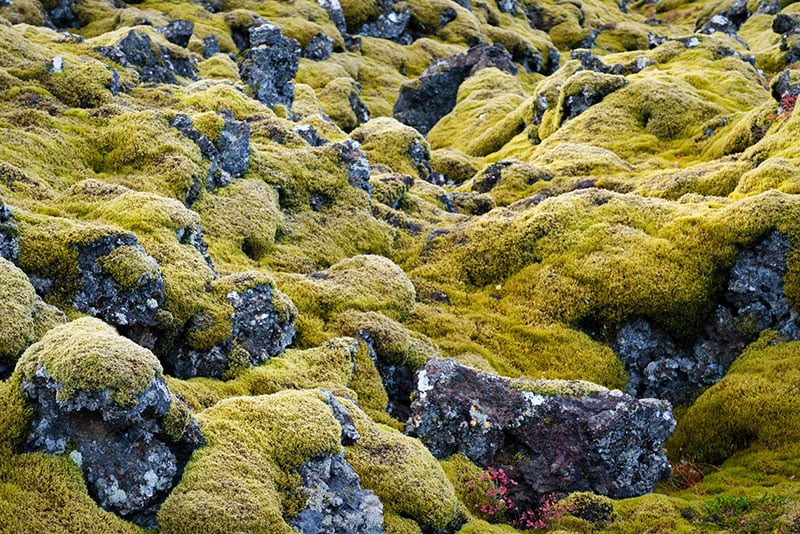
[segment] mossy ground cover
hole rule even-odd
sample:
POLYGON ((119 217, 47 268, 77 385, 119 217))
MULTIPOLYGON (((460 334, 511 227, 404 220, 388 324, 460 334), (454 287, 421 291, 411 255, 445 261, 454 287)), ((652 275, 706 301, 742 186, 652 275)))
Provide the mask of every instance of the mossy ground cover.
MULTIPOLYGON (((745 20, 735 36, 691 34, 698 27, 733 6, 731 1, 628 3, 626 14, 611 0, 522 2, 507 14, 494 0, 465 7, 445 0, 410 0, 395 7, 410 12, 413 41, 409 46, 370 36, 352 49, 317 2, 227 1, 214 13, 193 2, 149 0, 120 9, 102 0, 78 3, 72 35, 42 27, 46 13, 37 0, 17 0, 0 9, 0 191, 17 227, 20 251, 16 267, 1 259, 0 364, 12 367, 27 348, 20 374, 36 357, 60 369, 42 349, 57 335, 76 348, 75 370, 100 362, 119 338, 112 330, 80 321, 54 330, 62 318, 35 299, 34 286, 53 278, 47 300, 75 319, 71 299, 78 288, 77 247, 109 234, 132 232, 163 273, 167 297, 159 328, 187 335, 196 349, 207 349, 231 334, 226 292, 258 279, 286 293, 298 308, 297 335, 289 351, 253 369, 231 369, 224 380, 166 378, 195 410, 210 444, 199 452, 159 517, 164 531, 281 531, 298 504, 291 469, 318 451, 339 452, 338 427, 315 390, 321 387, 351 400, 362 440, 344 454, 384 503, 386 532, 436 531, 464 513, 463 532, 510 532, 473 514, 463 478, 478 469, 453 459, 440 465, 417 442, 391 429, 403 426, 385 413, 388 397, 364 343, 345 337, 369 330, 383 355, 416 369, 429 356, 451 356, 463 364, 520 379, 581 379, 623 389, 628 376, 606 341, 627 318, 644 316, 679 337, 692 337, 708 317, 737 253, 775 229, 788 235, 792 246, 784 285, 792 306, 800 302, 798 143, 800 118, 770 96, 770 82, 791 60, 771 25, 776 16, 762 10, 745 20), (500 43, 513 54, 538 53, 554 73, 481 71, 460 86, 457 106, 424 137, 390 118, 398 90, 438 60, 464 51, 477 42, 500 43), (333 39, 335 53, 325 61, 300 60, 293 111, 274 112, 249 96, 238 74, 239 34, 259 16, 271 20, 303 46, 321 32, 333 39), (252 135, 249 173, 223 189, 207 190, 208 162, 194 143, 169 124, 178 113, 190 116, 197 129, 216 141, 223 108, 249 123, 252 135), (94 47, 116 43, 133 28, 177 56, 196 61, 200 80, 179 79, 176 85, 140 84, 137 73, 101 56, 94 47), (480 216, 446 212, 448 187, 424 183, 407 149, 413 141, 424 147, 434 168, 463 193, 484 191, 498 208, 480 216), (373 167, 373 196, 350 185, 335 142, 359 140, 373 167), (619 76, 626 82, 576 116, 566 119, 573 99, 619 76), (186 49, 167 42, 158 29, 171 19, 189 19, 196 26, 186 49), (569 55, 574 47, 588 47, 605 66, 621 66, 611 75, 590 71, 569 55), (201 225, 218 278, 196 248, 178 238, 201 225), (358 127, 348 99, 358 89, 374 120, 358 127), (309 124, 332 143, 312 148, 292 128, 309 124), (222 52, 204 59, 203 38, 216 38, 222 52), (182 332, 191 317, 204 317, 203 328, 182 332), (486 182, 494 164, 502 165, 497 183, 486 182), (296 436, 280 434, 288 424, 300 429, 296 436), (656 46, 647 34, 673 39, 656 46)), ((573 514, 551 531, 682 532, 723 529, 730 515, 757 525, 772 499, 787 499, 773 529, 790 532, 798 520, 795 345, 765 334, 736 361, 727 376, 684 411, 668 452, 675 465, 698 464, 705 478, 687 488, 665 485, 654 495, 616 502, 610 524, 591 524, 573 514)), ((136 531, 134 527, 96 508, 69 459, 17 453, 29 416, 16 373, 0 386, 0 531, 136 531)), ((138 252, 122 246, 101 265, 125 289, 153 268, 138 252)), ((378 2, 342 2, 350 32, 381 14, 378 2)), ((83 387, 109 385, 87 369, 70 378, 83 387)), ((790 15, 798 12, 797 4, 775 6, 790 15)), ((130 357, 143 354, 133 344, 123 352, 130 357)), ((160 373, 156 359, 144 374, 160 373)))

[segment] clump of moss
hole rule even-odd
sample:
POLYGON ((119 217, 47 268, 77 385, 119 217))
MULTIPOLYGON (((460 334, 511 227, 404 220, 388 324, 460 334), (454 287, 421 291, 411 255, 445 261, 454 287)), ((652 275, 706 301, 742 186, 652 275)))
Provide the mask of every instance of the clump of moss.
POLYGON ((148 387, 154 379, 162 377, 162 367, 157 358, 148 350, 117 334, 114 328, 96 319, 82 318, 51 329, 41 340, 30 347, 19 360, 16 372, 25 380, 32 380, 40 364, 61 386, 57 394, 57 400, 67 400, 77 391, 90 392, 108 390, 117 403, 125 407, 135 406, 138 395, 148 387))
POLYGON ((789 158, 778 157, 767 159, 759 164, 756 168, 742 174, 737 186, 733 192, 735 196, 742 195, 755 194, 772 189, 776 189, 791 194, 800 193, 800 182, 798 178, 800 160, 796 158, 789 158))
POLYGON ((110 273, 122 290, 134 290, 144 278, 154 279, 160 274, 157 264, 150 258, 142 254, 136 247, 128 246, 121 246, 116 248, 109 254, 97 260, 104 272, 110 273))
POLYGON ((196 451, 186 468, 182 479, 161 507, 158 515, 159 525, 165 533, 183 533, 203 531, 220 532, 245 532, 266 531, 286 534, 293 532, 284 519, 291 502, 290 495, 301 483, 300 477, 291 475, 291 471, 320 453, 339 454, 341 428, 319 392, 312 391, 287 391, 266 396, 236 398, 223 401, 199 414, 197 418, 208 445, 196 451))
POLYGON ((387 166, 397 173, 406 174, 420 178, 420 170, 413 158, 410 150, 413 144, 420 145, 427 160, 430 154, 430 147, 424 137, 414 129, 388 117, 378 117, 362 125, 351 133, 351 138, 359 142, 372 163, 379 163, 387 166))
POLYGON ((647 531, 686 533, 694 532, 694 526, 687 520, 681 516, 681 510, 686 509, 686 502, 678 499, 656 494, 651 494, 640 497, 622 500, 615 503, 616 520, 612 523, 611 527, 616 532, 631 534, 647 531))
POLYGON ((765 333, 735 361, 722 381, 710 388, 692 405, 681 419, 675 434, 667 445, 674 455, 698 462, 720 464, 736 452, 757 445, 772 449, 800 442, 800 430, 797 425, 798 415, 793 393, 800 385, 800 376, 795 365, 800 347, 797 342, 780 342, 775 334, 765 333))
POLYGON ((356 128, 361 122, 353 108, 352 104, 353 100, 359 98, 361 90, 359 83, 348 77, 344 78, 336 78, 332 80, 321 89, 319 93, 319 102, 325 112, 336 125, 347 133, 356 128))
POLYGON ((444 176, 447 181, 456 184, 460 184, 468 180, 475 175, 479 168, 477 159, 469 156, 460 151, 455 149, 446 148, 431 151, 431 164, 434 170, 444 176))
POLYGON ((36 298, 34 290, 25 274, 5 259, 0 258, 0 299, 4 304, 5 309, 0 324, 0 366, 7 368, 13 367, 17 358, 33 339, 34 321, 33 311, 36 298))

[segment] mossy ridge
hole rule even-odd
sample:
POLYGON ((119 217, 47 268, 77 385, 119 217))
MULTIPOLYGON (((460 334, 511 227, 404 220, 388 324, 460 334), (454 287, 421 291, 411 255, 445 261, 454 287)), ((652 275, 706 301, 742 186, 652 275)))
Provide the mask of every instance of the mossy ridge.
POLYGON ((360 143, 362 149, 367 155, 371 163, 387 165, 393 172, 410 175, 420 179, 420 172, 410 153, 410 147, 414 144, 421 145, 427 158, 430 154, 430 146, 424 136, 414 129, 388 117, 378 117, 360 126, 350 133, 350 137, 360 143))
POLYGON ((26 275, 9 261, 0 257, 0 299, 4 304, 4 310, 2 320, 0 320, 0 365, 7 368, 12 368, 15 364, 17 358, 32 341, 34 332, 34 320, 33 313, 36 297, 35 292, 26 275))
POLYGON ((236 397, 247 397, 271 394, 286 390, 294 390, 320 388, 353 397, 357 396, 354 392, 348 389, 354 376, 354 358, 364 362, 355 355, 360 350, 358 343, 353 338, 335 338, 327 341, 317 347, 304 350, 290 349, 260 365, 242 371, 233 379, 226 381, 207 378, 198 378, 183 380, 167 377, 167 381, 171 390, 185 398, 193 410, 200 411, 215 405, 225 399, 236 397))
POLYGON ((320 393, 315 391, 287 391, 270 395, 251 397, 240 397, 223 401, 199 414, 197 418, 208 445, 194 453, 181 480, 162 506, 158 514, 160 528, 166 533, 197 532, 294 532, 283 519, 293 508, 291 494, 301 483, 300 477, 292 474, 292 470, 319 453, 338 454, 342 449, 340 443, 341 428, 320 393))
POLYGON ((51 329, 39 342, 32 345, 19 360, 16 371, 23 380, 32 381, 40 365, 61 386, 57 394, 57 400, 66 401, 78 391, 92 392, 108 390, 117 403, 124 407, 135 406, 139 394, 149 387, 154 379, 163 377, 163 370, 157 358, 148 350, 119 335, 114 328, 97 319, 85 317, 51 329))

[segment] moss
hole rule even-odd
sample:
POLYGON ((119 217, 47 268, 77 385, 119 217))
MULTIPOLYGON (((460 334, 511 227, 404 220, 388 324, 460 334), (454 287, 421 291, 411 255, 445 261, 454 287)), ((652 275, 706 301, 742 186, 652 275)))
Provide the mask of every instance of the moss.
POLYGON ((150 279, 156 278, 159 273, 157 265, 149 258, 141 253, 137 248, 130 246, 122 246, 114 249, 111 253, 97 260, 104 272, 110 273, 122 290, 134 290, 145 278, 150 279))
POLYGON ((469 156, 458 150, 446 148, 431 151, 431 164, 434 170, 444 176, 447 181, 456 184, 460 184, 470 179, 479 169, 477 159, 469 156))
POLYGON ((422 529, 435 531, 443 529, 463 516, 463 511, 452 485, 439 464, 426 448, 419 442, 385 426, 373 423, 362 414, 350 408, 356 427, 361 437, 355 445, 347 448, 345 457, 361 478, 362 487, 373 490, 384 504, 385 513, 394 513, 414 520, 422 529))
POLYGON ((685 506, 685 502, 678 499, 671 498, 661 495, 653 494, 635 498, 617 501, 615 508, 618 518, 610 527, 613 531, 632 534, 642 532, 663 532, 686 533, 695 532, 694 528, 686 519, 682 518, 680 512, 685 506))
POLYGON ((349 77, 347 78, 335 78, 325 85, 319 93, 319 101, 326 114, 330 117, 337 126, 346 132, 350 132, 359 125, 359 120, 354 111, 351 104, 351 98, 358 98, 360 91, 360 85, 349 77))
POLYGON ((374 20, 378 18, 382 10, 377 1, 370 1, 366 2, 351 0, 347 0, 340 2, 347 24, 347 30, 351 33, 356 33, 366 23, 374 20))
POLYGON ((798 174, 798 159, 777 157, 767 159, 759 164, 756 168, 742 174, 737 186, 733 192, 735 196, 757 194, 772 189, 776 189, 791 194, 800 193, 800 183, 797 178, 798 174))
MULTIPOLYGON (((549 380, 545 379, 531 380, 518 379, 512 382, 513 386, 518 389, 538 394, 551 396, 556 395, 560 396, 581 398, 591 393, 608 391, 606 388, 596 383, 582 380, 549 380)), ((619 383, 620 387, 624 386, 624 380, 619 383)))
POLYGON ((402 10, 405 6, 410 10, 411 16, 410 26, 416 31, 424 35, 434 36, 448 43, 473 45, 484 40, 480 22, 472 12, 459 5, 455 5, 444 0, 415 0, 409 2, 401 3, 398 7, 402 10), (442 25, 443 14, 446 9, 455 10, 455 18, 446 24, 442 25))
POLYGON ((769 448, 777 448, 800 441, 800 430, 796 424, 798 407, 791 392, 798 387, 800 380, 795 364, 800 346, 797 342, 779 343, 774 334, 765 333, 736 360, 723 380, 705 392, 685 414, 668 446, 674 455, 701 462, 719 464, 736 452, 756 444, 769 448))
POLYGON ((486 188, 485 182, 487 173, 499 173, 501 179, 487 192, 498 206, 507 206, 519 200, 528 198, 544 188, 549 181, 553 179, 553 173, 545 168, 516 160, 503 160, 494 167, 484 168, 482 172, 466 183, 460 190, 482 190, 486 188))
POLYGON ((159 525, 165 533, 175 533, 207 531, 216 532, 293 532, 283 518, 287 514, 285 508, 291 506, 290 494, 300 485, 300 478, 291 475, 291 471, 321 452, 335 454, 341 452, 340 438, 341 428, 334 418, 330 408, 316 391, 287 391, 273 395, 248 398, 242 397, 223 401, 197 416, 208 446, 195 452, 185 471, 182 479, 161 507, 158 515, 159 525))
POLYGON ((419 177, 419 170, 410 153, 410 149, 413 143, 422 145, 426 155, 430 155, 430 148, 424 137, 414 129, 400 123, 396 119, 385 117, 378 117, 359 127, 351 133, 351 138, 359 142, 372 163, 378 163, 386 165, 395 172, 419 177))
POLYGON ((388 259, 377 256, 357 256, 338 263, 326 270, 306 276, 293 274, 278 275, 278 280, 284 290, 296 304, 301 313, 315 315, 325 320, 331 319, 336 313, 348 309, 364 311, 380 311, 392 317, 401 319, 413 312, 415 295, 414 287, 403 271, 388 259))
POLYGON ((170 406, 162 421, 163 427, 167 435, 172 441, 176 442, 182 437, 187 426, 191 420, 192 414, 191 409, 185 401, 173 394, 170 406))
POLYGON ((544 166, 557 175, 568 175, 573 176, 624 173, 634 168, 611 150, 593 146, 567 142, 560 142, 533 160, 535 164, 544 166))
POLYGON ((61 386, 57 394, 57 400, 67 400, 78 391, 90 392, 108 390, 117 403, 125 407, 135 406, 138 395, 148 388, 154 378, 162 377, 162 368, 157 358, 149 351, 118 335, 114 329, 101 321, 91 318, 81 318, 53 329, 26 351, 20 359, 16 372, 25 380, 32 380, 40 364, 61 386))
POLYGON ((34 411, 23 395, 21 389, 21 378, 19 374, 14 374, 8 379, 0 383, 0 421, 0 466, 4 460, 13 453, 21 442, 28 428, 34 411))
POLYGON ((686 194, 693 193, 708 196, 726 196, 732 193, 737 187, 742 177, 751 167, 751 163, 731 158, 725 158, 700 164, 681 169, 660 171, 643 178, 636 190, 638 194, 676 200, 686 194))
POLYGON ((250 98, 229 83, 204 81, 190 85, 182 94, 181 103, 202 112, 209 111, 219 112, 223 109, 229 109, 239 121, 261 115, 275 115, 271 110, 256 100, 250 98))
POLYGON ((123 533, 128 534, 143 533, 142 529, 121 519, 112 513, 100 509, 88 494, 80 469, 68 456, 56 456, 37 453, 14 456, 0 461, 0 509, 0 523, 6 532, 95 532, 99 534, 123 533))
POLYGON ((7 368, 13 368, 17 358, 22 352, 33 340, 35 326, 33 313, 36 296, 34 290, 25 274, 5 259, 0 258, 0 299, 4 304, 4 311, 0 326, 0 365, 7 368))

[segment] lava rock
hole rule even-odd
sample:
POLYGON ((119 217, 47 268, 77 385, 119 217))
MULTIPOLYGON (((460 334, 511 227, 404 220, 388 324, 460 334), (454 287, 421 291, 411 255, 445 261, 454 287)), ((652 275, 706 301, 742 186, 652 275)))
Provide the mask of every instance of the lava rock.
POLYGON ((302 492, 307 496, 306 505, 297 516, 288 521, 296 531, 306 534, 379 534, 383 532, 383 506, 373 491, 361 489, 360 479, 352 467, 344 458, 343 454, 333 455, 329 453, 321 453, 302 465, 298 470, 303 482, 302 492))
POLYGON ((360 144, 356 141, 349 139, 336 145, 340 150, 342 161, 348 173, 348 181, 351 186, 359 188, 371 194, 372 190, 372 186, 369 182, 370 176, 370 164, 366 155, 360 147, 360 144))
POLYGON ((319 5, 328 13, 330 19, 334 24, 339 32, 344 36, 347 32, 346 22, 343 10, 339 1, 340 0, 317 0, 319 5))
POLYGON ((281 35, 279 26, 266 22, 260 26, 250 27, 249 32, 251 48, 244 54, 244 58, 239 64, 239 72, 242 80, 252 88, 257 99, 271 108, 279 104, 284 105, 290 110, 294 99, 294 84, 293 80, 297 73, 299 67, 300 47, 296 40, 287 38, 281 35))
POLYGON ((515 502, 523 509, 534 508, 541 504, 543 497, 552 493, 561 496, 577 491, 589 491, 614 498, 629 498, 650 492, 661 479, 670 475, 670 467, 662 448, 664 442, 674 430, 675 423, 669 402, 652 399, 638 400, 617 390, 609 391, 595 384, 563 381, 514 381, 464 367, 451 360, 430 359, 418 373, 416 390, 405 432, 419 438, 437 458, 443 459, 461 453, 481 467, 501 467, 518 485, 509 489, 515 502), (541 394, 533 393, 542 382, 561 386, 565 392, 541 394))
POLYGON ((595 55, 588 49, 581 48, 570 51, 570 58, 580 60, 582 70, 588 70, 604 74, 625 75, 635 74, 647 67, 655 64, 654 61, 643 56, 638 57, 629 63, 625 64, 618 63, 609 65, 605 63, 601 57, 595 55))
POLYGON ((208 253, 208 245, 204 238, 204 234, 201 225, 198 223, 192 225, 186 226, 179 229, 176 233, 176 238, 180 244, 191 246, 198 251, 206 262, 212 274, 212 278, 216 279, 216 272, 211 258, 208 253))
POLYGON ((762 330, 769 329, 777 330, 788 339, 800 339, 800 317, 791 307, 784 292, 783 279, 787 271, 786 256, 790 247, 788 237, 773 231, 767 238, 752 248, 743 250, 729 273, 727 285, 713 315, 696 338, 682 343, 641 317, 628 320, 617 333, 613 346, 629 374, 628 393, 639 396, 666 398, 676 404, 688 404, 699 389, 713 385, 721 379, 735 359, 747 345, 754 341, 762 330))
POLYGON ((515 14, 517 7, 517 0, 498 0, 497 5, 500 11, 504 13, 515 14))
POLYGON ((197 80, 197 72, 195 64, 190 56, 177 56, 169 48, 154 46, 146 33, 137 33, 132 29, 128 34, 115 45, 98 47, 96 50, 102 55, 126 68, 132 68, 139 73, 141 82, 165 83, 177 84, 176 76, 182 76, 193 80, 197 80))
POLYGON ((14 263, 17 262, 19 255, 19 234, 17 226, 12 217, 12 212, 10 208, 2 203, 0 199, 0 257, 4 258, 14 263))
POLYGON ((773 20, 772 27, 772 31, 779 34, 784 34, 782 35, 800 33, 800 14, 791 13, 793 14, 778 14, 773 20))
POLYGON ((172 43, 185 48, 188 45, 194 30, 194 24, 187 20, 173 20, 166 26, 160 28, 160 30, 167 40, 172 43))
POLYGON ((327 403, 330 407, 334 417, 340 425, 342 429, 341 438, 341 444, 345 446, 352 446, 361 438, 355 426, 353 418, 345 407, 328 391, 322 390, 320 391, 325 398, 327 403))
POLYGON ((155 326, 159 324, 157 316, 165 300, 165 290, 164 281, 158 264, 139 244, 135 235, 127 233, 108 235, 78 248, 78 267, 80 288, 75 294, 72 300, 72 305, 76 310, 102 319, 111 324, 124 327, 141 326, 155 326), (131 282, 132 287, 125 287, 115 277, 115 268, 125 269, 124 263, 134 262, 144 267, 138 279, 131 282))
POLYGON ((697 27, 695 32, 709 35, 716 32, 725 33, 740 41, 737 33, 739 29, 747 20, 752 13, 748 9, 747 4, 747 0, 736 0, 727 11, 713 15, 708 21, 697 27))
POLYGON ((313 126, 309 125, 297 125, 292 128, 292 132, 296 133, 306 141, 311 147, 318 147, 328 143, 328 139, 321 136, 313 126))
POLYGON ((370 112, 366 105, 361 99, 361 84, 357 82, 353 84, 353 89, 348 96, 350 106, 355 116, 358 125, 368 122, 370 118, 370 112))
POLYGON ((311 38, 302 53, 302 57, 316 61, 322 61, 329 58, 333 52, 333 48, 334 42, 332 38, 323 33, 318 33, 311 38))
POLYGON ((370 22, 364 24, 356 33, 364 36, 380 38, 390 40, 404 45, 411 44, 412 38, 407 31, 408 26, 411 19, 411 14, 409 10, 394 11, 393 2, 389 2, 377 20, 370 22))
POLYGON ((415 370, 403 363, 395 361, 377 349, 377 344, 374 336, 380 334, 366 329, 359 329, 354 335, 365 342, 372 360, 381 377, 381 381, 388 397, 388 402, 386 410, 391 416, 400 421, 406 421, 411 414, 411 396, 416 385, 415 376, 415 370))
POLYGON ((229 110, 223 109, 218 113, 224 122, 219 139, 216 143, 193 127, 193 123, 189 117, 181 114, 171 120, 170 124, 195 143, 199 147, 204 158, 211 161, 207 179, 209 190, 229 185, 234 178, 240 178, 244 176, 249 165, 250 155, 250 125, 245 121, 238 121, 229 110))
POLYGON ((393 115, 399 121, 415 128, 424 135, 445 115, 455 107, 458 89, 465 80, 480 70, 490 66, 516 75, 517 69, 513 64, 512 58, 502 46, 481 44, 469 49, 466 53, 453 56, 436 62, 423 73, 418 80, 409 85, 404 85, 394 106, 393 115))
POLYGON ((440 173, 435 172, 430 162, 430 156, 428 148, 418 139, 414 139, 409 146, 408 153, 415 165, 420 178, 436 185, 444 185, 445 181, 444 176, 440 173))
POLYGON ((202 53, 204 58, 207 59, 221 52, 221 48, 217 39, 214 35, 208 35, 203 38, 203 51, 202 53))
POLYGON ((627 80, 621 76, 591 72, 584 72, 575 74, 567 83, 563 89, 564 97, 561 109, 561 123, 571 120, 601 101, 608 95, 622 88, 627 84, 627 80), (569 83, 574 80, 574 83, 569 83))
MULTIPOLYGON (((297 312, 293 305, 279 311, 276 301, 287 297, 273 288, 270 284, 260 283, 246 289, 231 291, 224 297, 233 310, 231 316, 232 328, 230 336, 217 343, 208 351, 195 350, 184 344, 178 347, 168 359, 175 375, 182 378, 201 376, 220 378, 235 365, 247 367, 257 365, 281 353, 290 345, 295 333, 294 322, 297 312), (235 359, 246 359, 246 361, 231 361, 235 359)), ((189 321, 188 330, 201 330, 206 319, 202 316, 195 316, 189 321)))
POLYGON ((44 10, 47 17, 45 22, 47 26, 60 29, 71 28, 76 28, 80 26, 78 18, 73 9, 76 0, 57 0, 52 8, 44 10))
POLYGON ((112 328, 94 319, 85 318, 54 329, 25 353, 19 367, 22 371, 21 391, 32 405, 34 414, 23 447, 23 451, 41 451, 53 454, 64 454, 71 449, 70 456, 82 469, 90 493, 100 506, 146 528, 156 528, 155 515, 159 506, 179 479, 192 451, 205 443, 187 404, 170 394, 157 359, 150 352, 117 335, 112 328), (107 374, 108 387, 99 390, 86 382, 86 376, 80 374, 83 365, 77 364, 82 354, 107 374), (116 390, 122 385, 131 386, 126 373, 149 372, 150 378, 141 389, 116 390), (59 374, 60 381, 51 372, 59 374))

